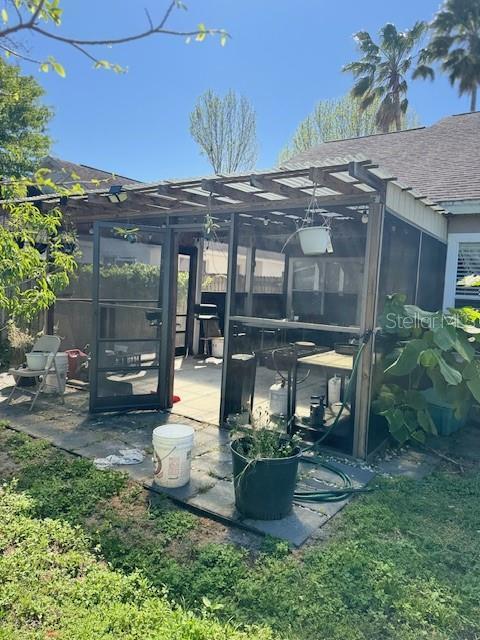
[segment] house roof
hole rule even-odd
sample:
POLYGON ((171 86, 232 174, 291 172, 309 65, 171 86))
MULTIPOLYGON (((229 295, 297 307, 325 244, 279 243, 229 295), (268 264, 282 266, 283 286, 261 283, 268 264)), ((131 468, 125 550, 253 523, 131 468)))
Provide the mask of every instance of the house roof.
POLYGON ((326 142, 294 156, 282 166, 295 166, 299 163, 314 165, 322 164, 327 158, 362 154, 396 177, 402 182, 416 189, 436 202, 445 202, 463 200, 480 199, 480 111, 446 117, 431 126, 384 134, 378 134, 350 139, 326 142))
POLYGON ((87 165, 74 163, 50 156, 46 156, 42 161, 42 167, 51 170, 49 176, 55 183, 66 187, 76 183, 80 183, 84 189, 92 189, 114 185, 125 184, 139 184, 139 182, 130 178, 95 168, 87 165))

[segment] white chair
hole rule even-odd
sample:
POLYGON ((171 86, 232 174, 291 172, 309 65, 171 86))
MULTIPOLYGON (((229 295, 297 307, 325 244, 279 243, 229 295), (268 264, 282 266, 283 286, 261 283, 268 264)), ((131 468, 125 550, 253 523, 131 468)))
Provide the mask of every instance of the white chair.
POLYGON ((59 349, 61 340, 58 336, 52 336, 46 335, 39 338, 33 346, 31 353, 39 352, 48 354, 44 369, 31 369, 25 366, 16 369, 14 368, 9 369, 9 373, 15 377, 15 384, 11 392, 8 397, 6 404, 9 405, 22 378, 41 378, 34 391, 25 387, 21 387, 21 392, 33 395, 30 411, 32 410, 39 395, 45 388, 48 373, 54 372, 57 379, 57 387, 61 397, 62 403, 64 403, 61 380, 59 374, 55 357, 59 349))

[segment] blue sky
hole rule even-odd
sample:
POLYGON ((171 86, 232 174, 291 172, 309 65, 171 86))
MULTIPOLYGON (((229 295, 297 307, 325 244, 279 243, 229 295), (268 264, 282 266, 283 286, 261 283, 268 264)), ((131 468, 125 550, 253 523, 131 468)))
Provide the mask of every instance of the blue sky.
MULTIPOLYGON (((389 20, 400 29, 408 28, 418 19, 429 19, 438 8, 439 0, 337 0, 333 3, 326 0, 185 0, 189 12, 176 12, 170 23, 171 27, 188 28, 204 21, 208 26, 226 28, 233 37, 225 48, 216 40, 186 44, 183 39, 155 36, 140 42, 98 52, 100 56, 129 67, 126 75, 92 69, 90 62, 72 50, 49 42, 31 41, 32 53, 53 54, 67 68, 67 77, 38 73, 29 66, 46 90, 45 102, 56 109, 51 128, 55 156, 144 180, 200 175, 211 171, 189 134, 189 114, 198 95, 210 88, 222 93, 232 88, 248 97, 256 109, 260 154, 257 167, 266 168, 275 165, 280 150, 291 136, 300 120, 306 116, 319 99, 339 97, 349 91, 353 78, 341 72, 341 66, 357 56, 352 34, 362 28, 374 33, 389 20)), ((84 37, 115 36, 144 28, 146 21, 143 7, 148 7, 153 17, 160 15, 164 4, 158 0, 71 0, 63 3, 66 8, 62 33, 84 37)), ((460 99, 445 78, 440 77, 433 83, 418 81, 411 83, 409 97, 423 124, 429 124, 444 116, 468 110, 468 97, 460 99)))

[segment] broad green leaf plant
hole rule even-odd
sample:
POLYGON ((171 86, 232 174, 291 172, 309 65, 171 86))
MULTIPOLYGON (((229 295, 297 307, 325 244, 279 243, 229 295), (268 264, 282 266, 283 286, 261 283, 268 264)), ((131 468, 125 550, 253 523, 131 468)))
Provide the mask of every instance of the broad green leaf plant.
POLYGON ((400 445, 410 440, 424 443, 428 434, 436 434, 437 430, 429 412, 428 403, 424 393, 428 389, 433 389, 436 395, 452 407, 456 418, 460 419, 466 416, 474 402, 480 403, 480 363, 476 355, 476 348, 480 342, 480 327, 464 323, 464 316, 455 312, 427 312, 413 305, 405 305, 405 296, 401 294, 389 296, 380 320, 385 347, 380 369, 376 374, 376 396, 372 405, 373 411, 386 419, 392 436, 400 445))

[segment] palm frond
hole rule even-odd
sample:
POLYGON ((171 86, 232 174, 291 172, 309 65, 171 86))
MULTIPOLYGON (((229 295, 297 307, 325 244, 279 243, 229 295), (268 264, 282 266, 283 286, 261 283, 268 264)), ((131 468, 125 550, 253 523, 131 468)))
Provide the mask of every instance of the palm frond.
POLYGON ((354 39, 358 45, 360 50, 368 56, 374 56, 378 55, 379 51, 379 47, 374 42, 369 33, 365 31, 359 31, 354 35, 354 39))
POLYGON ((420 39, 428 29, 428 24, 424 21, 417 21, 410 30, 406 32, 409 44, 410 47, 414 46, 420 39))
POLYGON ((388 23, 380 29, 380 34, 383 47, 388 50, 392 50, 398 48, 400 35, 396 28, 394 24, 388 23))
POLYGON ((425 64, 418 64, 412 75, 413 80, 418 78, 434 80, 435 74, 433 68, 425 64))
POLYGON ((370 75, 371 76, 363 76, 359 78, 352 88, 351 93, 352 97, 356 98, 360 98, 372 90, 374 83, 374 77, 370 75))
POLYGON ((368 62, 361 61, 352 62, 347 64, 343 66, 342 71, 345 72, 351 72, 356 76, 368 74, 373 75, 375 72, 375 64, 368 62))

